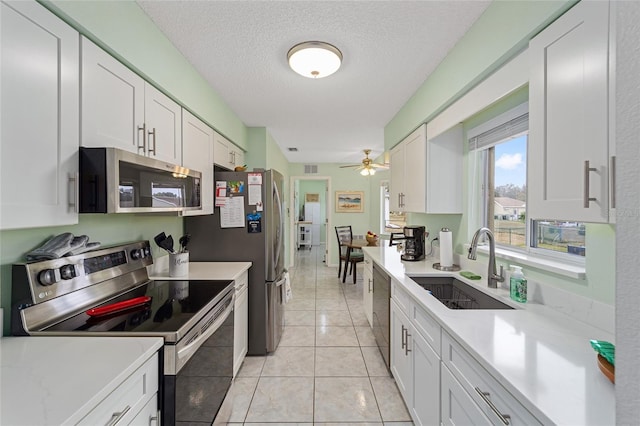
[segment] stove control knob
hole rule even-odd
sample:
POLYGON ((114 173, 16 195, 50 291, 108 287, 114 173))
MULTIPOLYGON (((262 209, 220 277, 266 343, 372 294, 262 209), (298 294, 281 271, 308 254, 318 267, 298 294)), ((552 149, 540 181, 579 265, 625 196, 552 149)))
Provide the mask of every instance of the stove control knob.
POLYGON ((145 254, 144 249, 132 249, 130 255, 133 260, 137 260, 141 259, 145 257, 145 254))
POLYGON ((57 270, 51 269, 47 269, 41 271, 38 276, 38 280, 42 286, 49 286, 56 283, 56 282, 60 281, 60 276, 57 270))
POLYGON ((76 272, 75 265, 71 264, 68 265, 65 265, 60 268, 60 274, 62 279, 67 280, 77 277, 76 272))

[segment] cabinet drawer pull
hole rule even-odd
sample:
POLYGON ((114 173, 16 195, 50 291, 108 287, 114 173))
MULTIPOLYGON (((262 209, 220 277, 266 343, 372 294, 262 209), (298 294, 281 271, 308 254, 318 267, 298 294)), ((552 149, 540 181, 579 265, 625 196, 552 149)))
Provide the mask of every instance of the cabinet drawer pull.
POLYGON ((140 138, 139 139, 137 146, 138 150, 142 149, 144 155, 145 153, 146 155, 146 134, 147 136, 146 127, 146 123, 143 123, 142 127, 137 128, 139 134, 142 130, 142 137, 140 138), (140 140, 141 138, 142 144, 143 145, 140 144, 140 140))
POLYGON ((492 402, 490 399, 490 393, 482 391, 479 387, 475 387, 475 390, 487 404, 491 409, 500 419, 504 425, 509 425, 510 415, 500 413, 498 409, 492 402))
POLYGON ((593 197, 590 197, 590 172, 597 171, 597 169, 590 167, 590 161, 586 160, 584 164, 584 187, 583 202, 584 200, 583 207, 585 208, 589 208, 589 203, 592 201, 597 201, 597 198, 593 197))
POLYGON ((128 412, 131 408, 128 404, 121 412, 114 412, 111 417, 110 420, 105 426, 113 426, 119 423, 122 419, 128 412))
POLYGON ((611 202, 611 208, 616 208, 616 156, 611 156, 610 161, 610 184, 611 198, 610 196, 611 202))
POLYGON ((153 416, 149 417, 149 426, 153 425, 152 424, 152 422, 155 422, 155 425, 158 426, 161 424, 161 412, 159 409, 156 414, 156 416, 153 416))
POLYGON ((77 173, 68 175, 68 182, 70 185, 70 192, 73 191, 73 196, 69 195, 69 199, 68 206, 69 208, 73 208, 75 213, 79 213, 79 173, 77 173))
POLYGON ((150 146, 148 151, 149 153, 153 153, 155 157, 157 155, 156 148, 156 128, 153 128, 152 130, 148 132, 148 133, 149 136, 153 136, 153 149, 151 149, 151 144, 149 144, 150 146))
POLYGON ((412 335, 408 333, 408 329, 406 329, 406 336, 405 351, 405 355, 408 356, 411 351, 411 350, 409 347, 409 339, 411 336, 412 335))

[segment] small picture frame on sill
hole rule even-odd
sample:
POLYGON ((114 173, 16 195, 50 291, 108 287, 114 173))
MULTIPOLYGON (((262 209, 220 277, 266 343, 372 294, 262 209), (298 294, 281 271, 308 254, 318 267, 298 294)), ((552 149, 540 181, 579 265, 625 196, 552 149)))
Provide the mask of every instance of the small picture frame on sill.
POLYGON ((335 196, 335 206, 336 213, 360 213, 364 212, 364 191, 336 191, 335 196))

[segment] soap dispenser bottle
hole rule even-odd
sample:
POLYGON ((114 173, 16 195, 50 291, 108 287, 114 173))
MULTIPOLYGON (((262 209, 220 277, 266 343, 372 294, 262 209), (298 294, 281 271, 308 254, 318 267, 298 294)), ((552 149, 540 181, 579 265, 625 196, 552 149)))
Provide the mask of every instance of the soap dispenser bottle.
POLYGON ((512 271, 510 275, 510 296, 512 300, 522 303, 525 303, 527 300, 527 280, 524 275, 520 266, 510 265, 512 271))

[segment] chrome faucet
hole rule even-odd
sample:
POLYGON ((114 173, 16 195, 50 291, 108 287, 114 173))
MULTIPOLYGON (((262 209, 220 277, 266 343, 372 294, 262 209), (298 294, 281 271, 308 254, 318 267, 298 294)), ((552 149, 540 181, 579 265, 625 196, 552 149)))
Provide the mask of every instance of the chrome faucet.
POLYGON ((489 241, 490 248, 488 270, 488 288, 497 288, 497 283, 505 281, 503 266, 500 266, 500 274, 497 273, 495 255, 495 245, 493 233, 489 228, 483 227, 478 230, 473 236, 469 250, 468 259, 472 260, 476 260, 477 256, 476 253, 479 240, 483 234, 486 234, 489 241))

